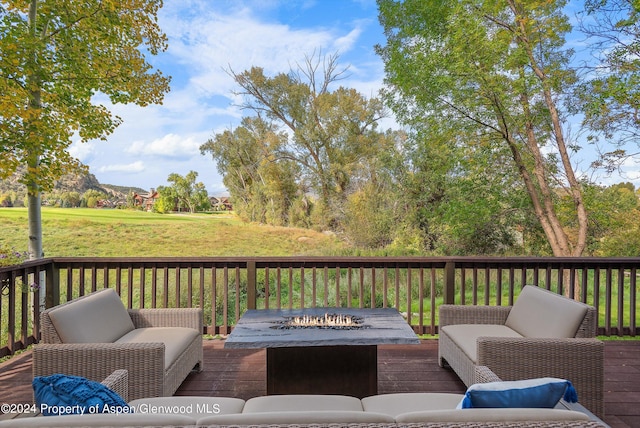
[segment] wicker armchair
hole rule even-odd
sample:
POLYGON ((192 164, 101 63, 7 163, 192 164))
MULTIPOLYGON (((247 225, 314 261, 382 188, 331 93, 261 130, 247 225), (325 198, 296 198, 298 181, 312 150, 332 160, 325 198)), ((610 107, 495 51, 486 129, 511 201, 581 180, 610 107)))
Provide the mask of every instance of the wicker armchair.
POLYGON ((45 376, 57 373, 81 376, 100 382, 118 369, 128 370, 128 399, 172 395, 191 371, 195 368, 201 369, 203 358, 202 335, 202 313, 200 308, 184 308, 127 310, 113 290, 104 289, 46 310, 41 315, 41 342, 33 347, 33 376, 45 376), (68 332, 60 331, 61 320, 56 328, 55 317, 60 311, 69 310, 67 325, 74 322, 77 333, 74 339, 70 339, 68 332), (104 330, 109 330, 115 325, 128 323, 132 339, 124 340, 117 335, 105 336, 104 330), (102 309, 110 304, 115 307, 116 317, 102 309), (150 336, 135 336, 140 333, 151 332, 150 336), (83 306, 83 310, 76 309, 83 306))
POLYGON ((594 308, 533 286, 526 286, 513 307, 441 305, 439 316, 439 365, 450 366, 467 386, 476 382, 476 366, 488 366, 501 380, 514 380, 541 377, 556 377, 570 380, 577 390, 580 403, 599 417, 604 418, 604 344, 595 338, 597 322, 597 312, 594 308), (508 318, 513 308, 525 301, 522 294, 533 295, 542 303, 539 308, 528 308, 529 329, 539 329, 538 334, 524 335, 520 333, 503 335, 509 324, 508 318), (559 337, 554 330, 555 325, 558 329, 575 308, 574 315, 582 310, 574 337, 559 337), (566 312, 562 305, 568 306, 566 312))

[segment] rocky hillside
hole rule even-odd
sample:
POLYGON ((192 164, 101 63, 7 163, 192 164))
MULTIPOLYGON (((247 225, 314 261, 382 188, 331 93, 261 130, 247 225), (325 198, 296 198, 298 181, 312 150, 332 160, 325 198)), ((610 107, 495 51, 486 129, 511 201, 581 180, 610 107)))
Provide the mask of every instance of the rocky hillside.
MULTIPOLYGON (((139 188, 105 184, 101 184, 93 174, 89 173, 79 173, 75 174, 69 174, 62 177, 54 186, 53 192, 77 192, 81 195, 89 190, 95 190, 112 196, 118 198, 125 198, 129 192, 145 193, 149 191, 139 188)), ((12 192, 19 194, 27 193, 24 185, 19 182, 19 178, 23 172, 22 168, 12 176, 5 180, 0 180, 0 194, 12 192)))
POLYGON ((81 194, 89 190, 94 190, 106 193, 106 190, 100 184, 94 175, 90 173, 85 174, 69 174, 64 176, 55 183, 54 190, 62 192, 67 192, 74 191, 81 194))

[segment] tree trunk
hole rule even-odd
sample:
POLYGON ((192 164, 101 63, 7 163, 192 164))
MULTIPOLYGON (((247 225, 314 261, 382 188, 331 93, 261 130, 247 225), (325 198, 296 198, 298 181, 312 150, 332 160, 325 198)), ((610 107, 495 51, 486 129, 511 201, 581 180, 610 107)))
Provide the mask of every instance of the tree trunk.
MULTIPOLYGON (((533 174, 537 183, 537 187, 531 183, 527 186, 527 190, 531 198, 534 202, 534 208, 536 216, 541 224, 554 255, 558 257, 571 255, 569 239, 561 223, 556 215, 552 191, 549 187, 546 176, 546 169, 544 160, 536 137, 531 119, 532 115, 530 107, 530 97, 524 89, 520 95, 521 104, 525 114, 526 120, 525 126, 526 130, 526 141, 530 152, 534 159, 533 174)), ((520 71, 524 76, 524 69, 520 71)))
MULTIPOLYGON (((30 259, 37 259, 43 257, 42 229, 41 214, 41 194, 39 185, 32 179, 27 183, 28 205, 29 241, 28 250, 30 259)), ((30 83, 29 104, 29 108, 37 110, 41 109, 41 96, 38 76, 33 74, 27 77, 30 83)), ((29 22, 31 34, 35 37, 36 31, 36 23, 38 0, 31 0, 29 11, 29 22)), ((27 167, 28 174, 36 174, 39 167, 39 153, 31 153, 27 162, 27 167)), ((32 59, 36 64, 37 60, 35 52, 32 59)), ((30 128, 29 124, 26 125, 30 128)))
POLYGON ((39 190, 33 195, 30 190, 28 193, 28 212, 29 234, 29 245, 28 250, 30 259, 36 259, 44 257, 43 251, 42 238, 41 206, 41 196, 39 190))
POLYGON ((553 131, 553 135, 560 157, 563 169, 569 186, 569 190, 573 203, 578 224, 577 238, 576 242, 570 242, 555 212, 542 166, 539 145, 532 139, 533 133, 528 136, 531 148, 536 158, 536 173, 544 199, 547 203, 546 215, 553 227, 555 235, 558 239, 558 247, 554 249, 554 256, 581 256, 586 247, 586 243, 588 224, 588 215, 583 200, 582 190, 579 182, 576 177, 570 161, 559 114, 552 93, 548 76, 538 62, 534 54, 534 50, 527 31, 526 18, 520 13, 520 9, 513 0, 508 0, 509 6, 515 16, 518 27, 516 34, 519 44, 525 48, 529 61, 529 65, 541 83, 544 100, 549 112, 553 131))

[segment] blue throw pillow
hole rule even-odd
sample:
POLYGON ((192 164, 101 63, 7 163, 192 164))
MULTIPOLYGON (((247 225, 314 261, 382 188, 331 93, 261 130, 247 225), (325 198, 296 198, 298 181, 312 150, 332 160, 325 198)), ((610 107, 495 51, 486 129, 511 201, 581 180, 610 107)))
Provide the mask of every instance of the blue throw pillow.
POLYGON ((570 381, 556 378, 539 378, 517 381, 491 382, 471 385, 467 390, 458 408, 553 408, 563 396, 567 402, 577 402, 577 394, 570 381))
POLYGON ((47 376, 35 377, 32 382, 36 404, 43 415, 48 416, 52 415, 75 414, 111 413, 132 413, 132 409, 117 393, 98 382, 81 377, 58 374, 47 376))

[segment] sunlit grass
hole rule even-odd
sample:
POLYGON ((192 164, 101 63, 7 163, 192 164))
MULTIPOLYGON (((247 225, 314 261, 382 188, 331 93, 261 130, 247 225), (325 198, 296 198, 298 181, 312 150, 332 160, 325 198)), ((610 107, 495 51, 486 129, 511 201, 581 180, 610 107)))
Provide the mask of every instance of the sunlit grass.
MULTIPOLYGON (((112 257, 235 256, 278 256, 331 254, 343 249, 345 245, 335 238, 313 230, 269 226, 245 223, 231 213, 217 214, 159 214, 137 211, 117 210, 48 208, 42 207, 43 247, 46 257, 62 256, 81 257, 112 257)), ((26 208, 1 208, 0 213, 1 232, 0 242, 19 250, 26 250, 28 242, 28 218, 26 208)))

